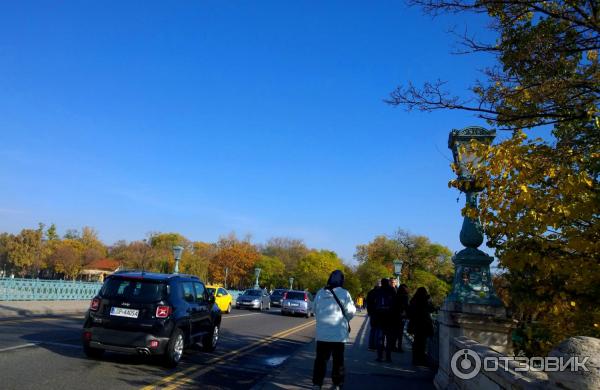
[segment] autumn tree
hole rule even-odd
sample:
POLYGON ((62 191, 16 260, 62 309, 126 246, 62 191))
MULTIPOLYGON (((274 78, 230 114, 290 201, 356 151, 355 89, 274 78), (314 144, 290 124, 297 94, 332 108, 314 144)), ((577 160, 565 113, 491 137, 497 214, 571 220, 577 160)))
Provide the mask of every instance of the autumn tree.
POLYGON ((335 252, 326 250, 313 250, 301 259, 298 263, 295 270, 295 283, 300 288, 315 292, 326 285, 330 274, 335 270, 342 270, 344 266, 341 260, 335 252))
POLYGON ((260 281, 261 286, 264 286, 270 289, 287 285, 287 281, 285 275, 285 264, 279 258, 261 255, 255 266, 261 268, 260 281))
POLYGON ((217 252, 216 244, 201 242, 193 242, 190 246, 189 250, 184 251, 180 264, 181 271, 187 274, 196 275, 201 279, 206 281, 208 278, 209 267, 210 263, 214 258, 217 252))
POLYGON ((49 260, 54 266, 57 272, 64 274, 65 278, 74 279, 77 277, 83 268, 84 264, 84 256, 85 246, 81 241, 72 239, 64 239, 55 246, 49 256, 49 260))
POLYGON ((216 242, 216 253, 209 265, 209 277, 211 281, 219 283, 225 279, 225 268, 228 268, 228 285, 234 286, 238 288, 242 288, 252 284, 254 272, 254 265, 259 260, 260 255, 257 249, 249 240, 249 238, 242 240, 238 239, 234 233, 221 238, 216 242))
POLYGON ((575 335, 600 336, 600 223, 599 175, 600 169, 600 79, 598 69, 598 51, 600 47, 600 13, 597 1, 580 0, 516 1, 412 0, 432 14, 444 12, 473 12, 488 15, 497 38, 494 42, 482 42, 473 36, 463 36, 464 53, 489 53, 498 63, 484 70, 482 80, 474 83, 471 96, 463 99, 444 89, 444 81, 430 82, 420 88, 408 83, 393 92, 389 102, 406 108, 423 110, 456 109, 471 112, 499 130, 508 130, 509 138, 489 147, 473 146, 484 162, 474 167, 481 188, 480 205, 477 209, 464 209, 465 214, 479 217, 489 240, 488 245, 495 249, 509 286, 513 312, 519 321, 523 340, 519 347, 530 354, 543 354, 563 338, 575 335))
POLYGON ((40 229, 35 230, 31 229, 24 229, 17 235, 7 242, 7 253, 8 259, 18 271, 21 276, 29 274, 36 277, 41 269, 44 268, 43 226, 40 226, 40 229))
POLYGON ((126 269, 133 269, 151 271, 158 271, 158 269, 153 268, 154 266, 156 256, 151 246, 146 241, 134 241, 128 244, 124 241, 119 241, 112 246, 109 252, 109 256, 121 262, 122 266, 126 269))
POLYGON ((300 260, 309 253, 309 249, 306 247, 305 243, 301 240, 284 237, 275 237, 268 240, 266 244, 261 247, 261 253, 267 256, 277 258, 283 262, 288 273, 292 273, 300 260))
POLYGON ((152 268, 153 268, 160 272, 167 273, 172 272, 175 262, 172 250, 174 246, 179 245, 184 246, 184 253, 187 251, 191 251, 191 244, 185 237, 178 233, 152 233, 148 240, 153 250, 152 254, 153 256, 153 263, 152 268))

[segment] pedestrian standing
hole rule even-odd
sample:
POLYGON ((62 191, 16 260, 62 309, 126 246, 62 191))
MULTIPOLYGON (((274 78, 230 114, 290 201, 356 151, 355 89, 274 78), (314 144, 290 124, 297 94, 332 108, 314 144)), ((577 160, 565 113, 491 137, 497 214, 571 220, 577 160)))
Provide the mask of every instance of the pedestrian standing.
POLYGON ((386 278, 381 280, 381 287, 375 293, 371 305, 371 325, 375 328, 377 352, 377 357, 376 361, 380 362, 383 361, 383 352, 385 348, 386 361, 391 363, 391 353, 393 346, 393 338, 394 312, 396 295, 394 289, 392 288, 388 279, 386 278))
POLYGON ((409 333, 414 334, 412 361, 413 365, 427 365, 427 360, 425 352, 427 337, 433 336, 433 322, 430 314, 435 310, 428 293, 425 287, 419 287, 411 299, 409 306, 409 333))
POLYGON ((333 356, 332 379, 335 388, 343 387, 344 380, 344 343, 348 341, 350 329, 350 320, 356 312, 356 308, 349 292, 343 288, 344 276, 340 269, 331 273, 326 287, 319 290, 314 300, 314 309, 316 320, 316 355, 313 372, 313 384, 315 389, 321 389, 326 372, 327 362, 333 356))
POLYGON ((397 334, 396 342, 397 344, 395 349, 399 352, 403 352, 403 348, 402 346, 404 329, 407 318, 408 309, 409 305, 409 292, 407 284, 401 284, 397 290, 397 294, 396 305, 397 305, 396 314, 398 320, 396 328, 397 334))

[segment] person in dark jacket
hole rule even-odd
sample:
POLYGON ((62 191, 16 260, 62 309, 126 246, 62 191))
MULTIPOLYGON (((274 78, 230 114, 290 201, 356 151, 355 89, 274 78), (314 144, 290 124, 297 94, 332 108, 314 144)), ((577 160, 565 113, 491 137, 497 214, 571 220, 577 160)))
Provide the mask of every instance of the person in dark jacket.
POLYGON ((396 294, 393 288, 391 287, 388 279, 385 278, 381 280, 381 287, 374 294, 371 304, 371 325, 375 328, 377 351, 377 361, 381 363, 384 347, 386 354, 386 361, 391 363, 391 353, 393 345, 393 331, 396 303, 396 294))
POLYGON ((370 320, 369 323, 369 328, 370 326, 369 332, 368 349, 372 350, 376 350, 377 346, 376 345, 375 331, 377 330, 373 327, 372 320, 372 314, 370 310, 373 308, 373 300, 377 290, 381 287, 381 281, 378 281, 374 288, 367 293, 366 301, 367 311, 370 320))
POLYGON ((425 287, 419 287, 411 299, 409 305, 409 333, 414 334, 412 361, 413 365, 427 365, 427 360, 425 352, 427 337, 433 336, 433 322, 430 314, 435 310, 425 287))
POLYGON ((395 341, 394 350, 399 352, 403 352, 402 341, 403 343, 403 334, 405 323, 407 319, 407 315, 409 304, 409 292, 407 284, 401 284, 397 290, 396 303, 397 307, 395 311, 396 315, 395 317, 396 321, 394 327, 396 339, 395 341))

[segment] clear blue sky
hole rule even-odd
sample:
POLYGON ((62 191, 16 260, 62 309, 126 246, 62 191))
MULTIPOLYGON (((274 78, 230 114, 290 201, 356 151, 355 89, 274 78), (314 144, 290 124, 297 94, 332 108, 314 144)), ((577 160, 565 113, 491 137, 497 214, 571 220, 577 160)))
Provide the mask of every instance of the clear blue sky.
POLYGON ((213 241, 225 233, 251 234, 256 243, 277 235, 301 238, 311 247, 333 249, 350 262, 357 244, 368 242, 379 234, 390 234, 400 227, 459 251, 460 210, 464 197, 457 203, 458 191, 446 187, 451 175, 447 137, 451 128, 486 124, 469 114, 457 112, 409 113, 382 102, 398 83, 445 79, 458 94, 473 82, 488 58, 451 55, 455 40, 447 31, 454 26, 483 36, 484 21, 457 16, 434 19, 397 1, 374 2, 346 1, 320 3, 307 1, 203 2, 49 2, 5 1, 0 6, 0 231, 17 232, 38 222, 56 223, 61 233, 68 228, 95 227, 105 242, 141 239, 150 231, 178 231, 193 240, 213 241))

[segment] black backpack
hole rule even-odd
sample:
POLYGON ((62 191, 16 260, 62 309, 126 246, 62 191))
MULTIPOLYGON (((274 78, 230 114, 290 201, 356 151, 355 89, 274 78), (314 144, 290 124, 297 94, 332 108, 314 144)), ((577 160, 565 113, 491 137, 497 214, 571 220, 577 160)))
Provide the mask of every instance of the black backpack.
POLYGON ((386 291, 380 291, 380 293, 375 297, 374 308, 377 313, 386 314, 391 312, 393 307, 394 302, 394 296, 386 291))

